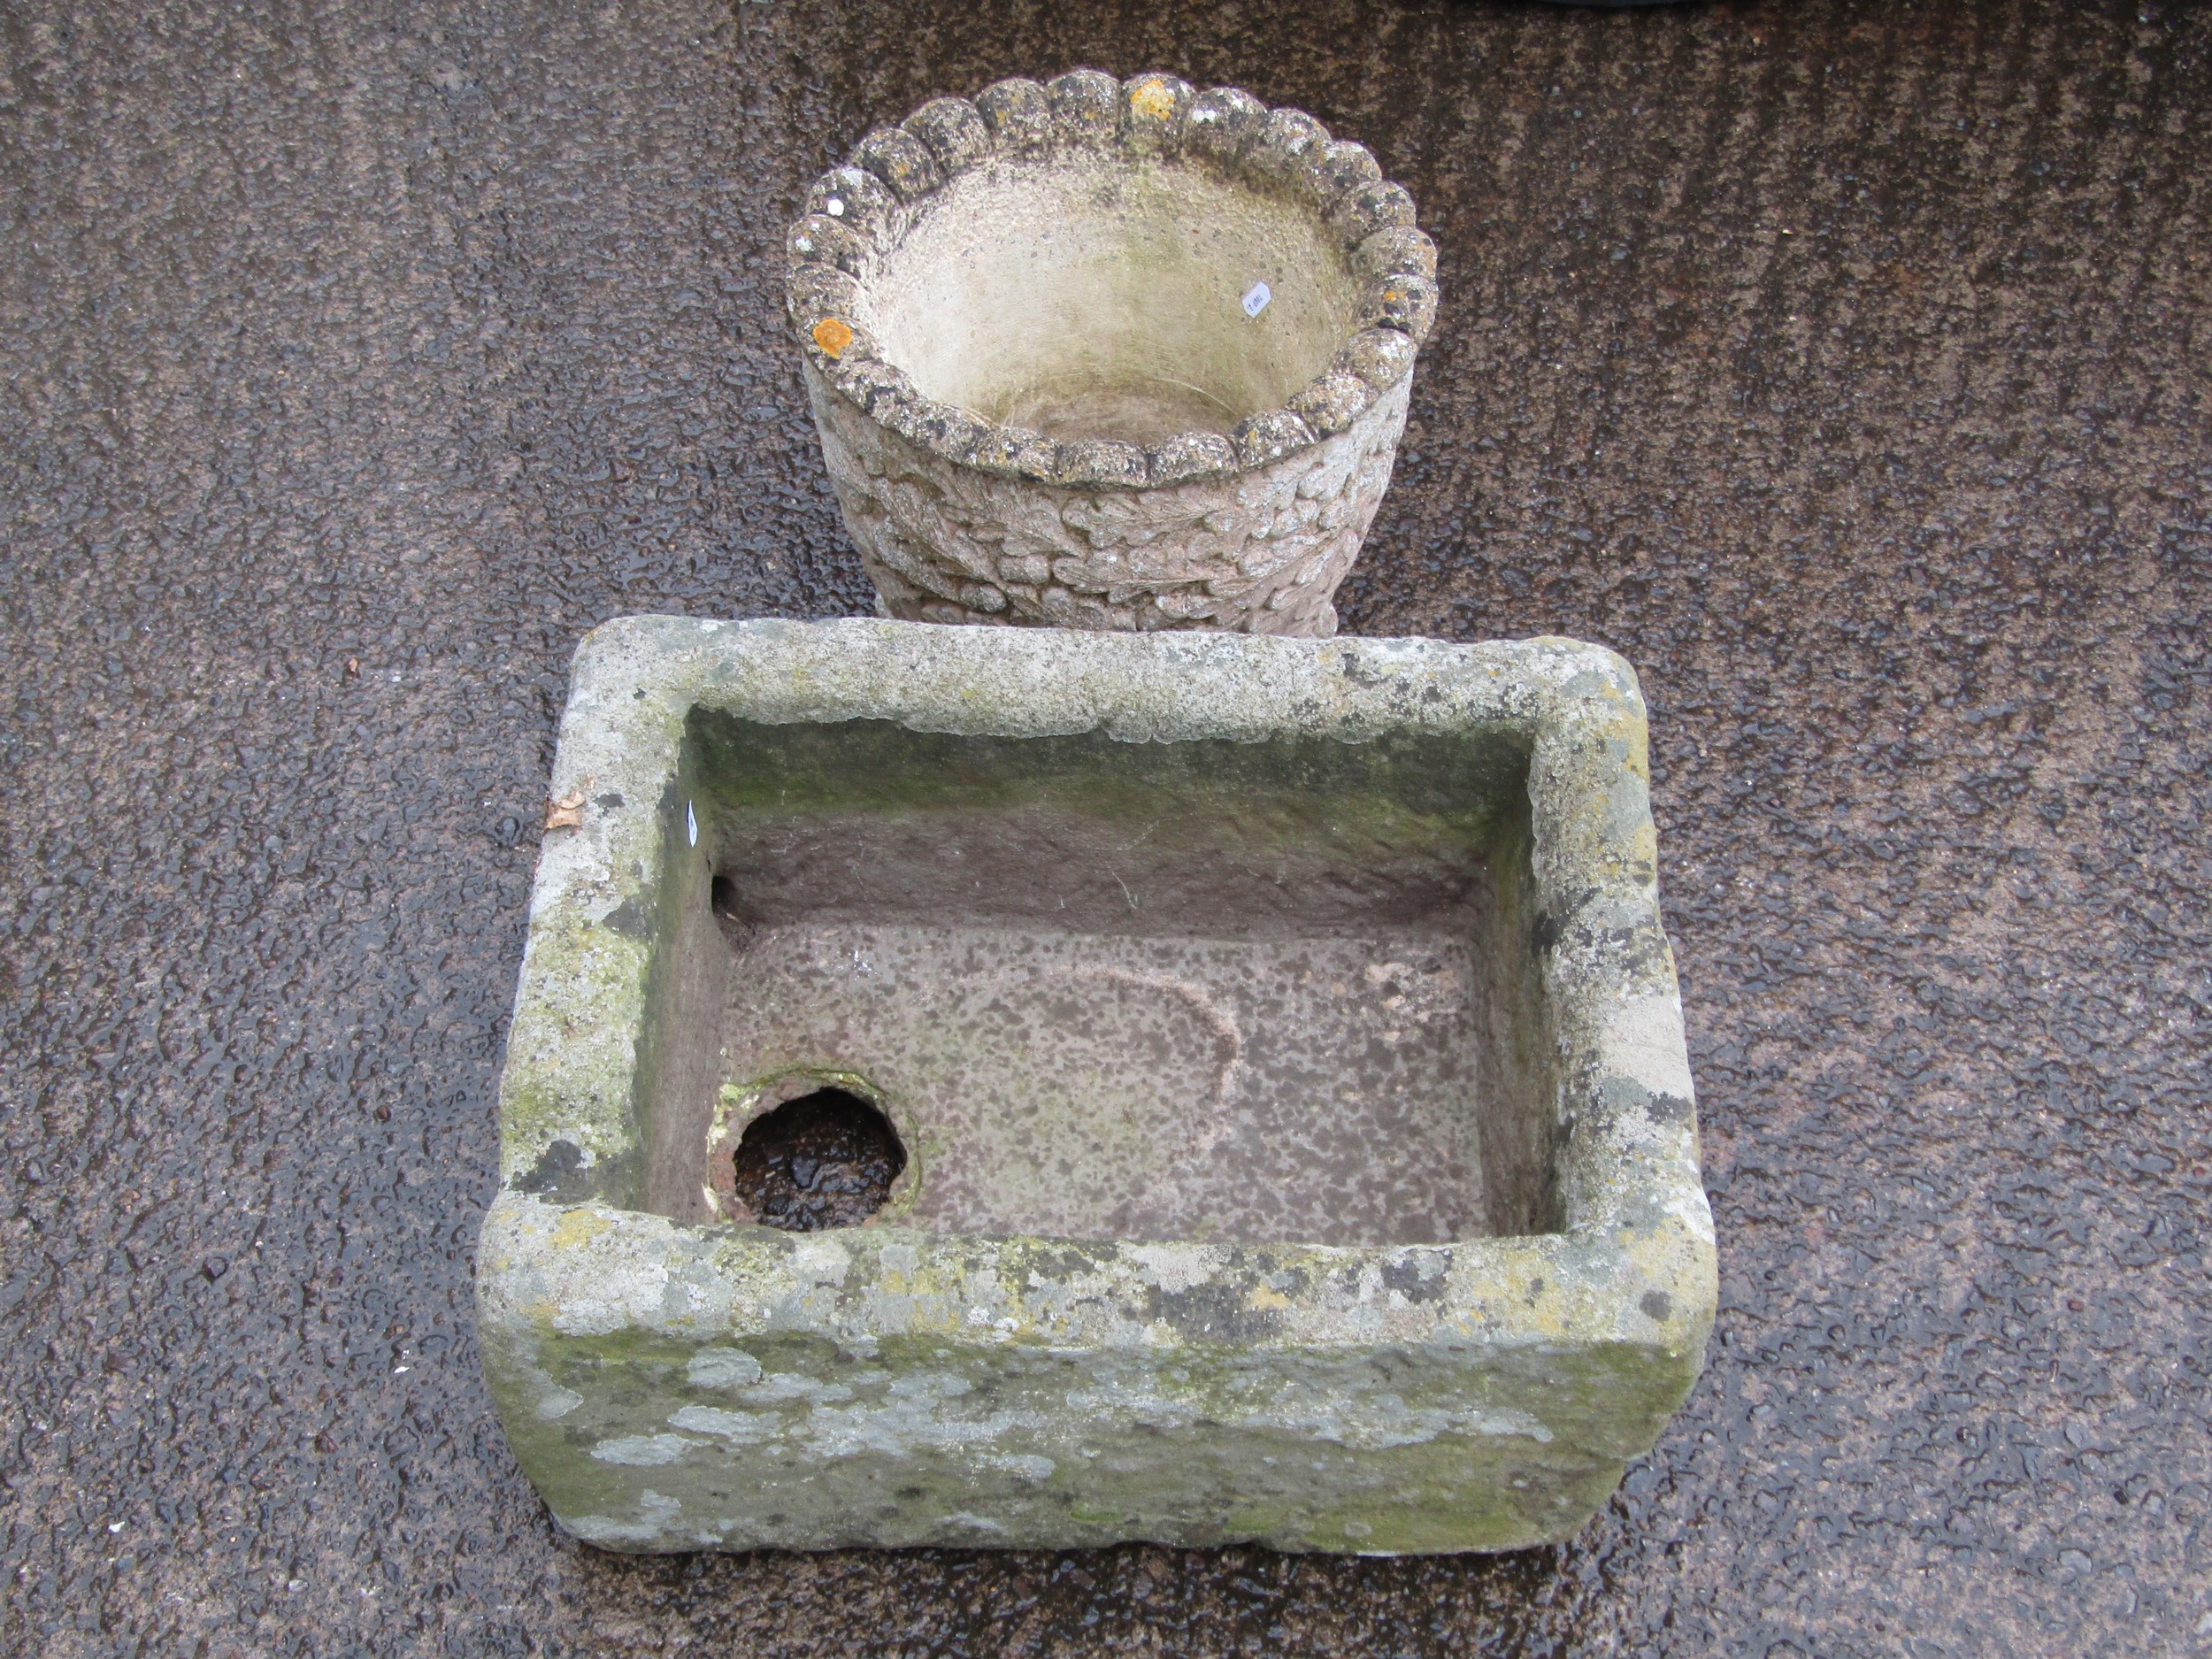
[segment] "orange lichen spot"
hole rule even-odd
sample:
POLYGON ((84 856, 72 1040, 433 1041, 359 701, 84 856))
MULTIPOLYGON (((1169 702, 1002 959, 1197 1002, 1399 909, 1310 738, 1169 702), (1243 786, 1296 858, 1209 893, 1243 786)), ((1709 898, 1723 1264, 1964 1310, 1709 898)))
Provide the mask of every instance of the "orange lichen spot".
POLYGON ((813 341, 820 349, 833 359, 840 357, 855 338, 854 331, 846 322, 833 317, 821 319, 811 330, 813 341))
POLYGON ((1147 79, 1133 88, 1130 97, 1131 107, 1137 113, 1155 119, 1164 120, 1172 119, 1175 104, 1172 90, 1160 79, 1147 79))

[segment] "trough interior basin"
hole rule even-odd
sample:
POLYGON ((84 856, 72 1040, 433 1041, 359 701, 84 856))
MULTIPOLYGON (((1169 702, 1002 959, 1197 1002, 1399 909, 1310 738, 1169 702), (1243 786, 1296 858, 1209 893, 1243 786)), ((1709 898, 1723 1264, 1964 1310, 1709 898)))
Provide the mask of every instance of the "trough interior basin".
POLYGON ((710 1158, 727 1158, 733 1129, 813 1079, 854 1086, 880 1106, 904 1144, 908 1171, 879 1218, 944 1233, 1386 1247, 1556 1230, 1551 1043, 1536 952, 1526 751, 1498 734, 1125 743, 1103 734, 1004 739, 918 732, 888 721, 771 725, 695 709, 665 818, 680 877, 664 884, 647 1011, 646 1207, 682 1222, 717 1218, 710 1158))

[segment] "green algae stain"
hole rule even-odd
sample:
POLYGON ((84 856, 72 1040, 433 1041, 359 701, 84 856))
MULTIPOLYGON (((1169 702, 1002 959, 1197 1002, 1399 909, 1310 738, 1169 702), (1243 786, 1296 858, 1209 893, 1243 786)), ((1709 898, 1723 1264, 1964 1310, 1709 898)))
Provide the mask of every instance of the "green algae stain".
POLYGON ((725 811, 753 816, 897 815, 946 810, 972 814, 1046 806, 1140 827, 1158 821, 1170 836, 1193 832, 1250 849, 1333 843, 1346 856, 1432 853, 1483 845, 1502 805, 1525 787, 1525 745, 1508 732, 1453 739, 1402 735, 1357 743, 1310 737, 1280 737, 1259 743, 1207 739, 1173 743, 1125 743, 1099 733, 1062 737, 995 738, 918 732, 883 719, 775 726, 695 710, 688 724, 688 745, 703 789, 725 811))

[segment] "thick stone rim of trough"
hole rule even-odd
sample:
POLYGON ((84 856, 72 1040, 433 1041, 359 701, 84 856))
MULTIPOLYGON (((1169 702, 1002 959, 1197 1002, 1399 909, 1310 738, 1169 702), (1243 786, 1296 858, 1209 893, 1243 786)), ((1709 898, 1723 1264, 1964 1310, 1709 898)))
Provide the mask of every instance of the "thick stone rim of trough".
POLYGON ((1306 1265, 1313 1289, 1285 1296, 1260 1346, 1320 1348, 1391 1343, 1595 1345, 1647 1353, 1686 1389, 1697 1371, 1718 1295, 1712 1221, 1700 1178, 1691 1076, 1672 959, 1658 911, 1644 705, 1632 668, 1606 648, 1555 637, 1459 647, 1419 639, 1302 641, 1244 635, 1006 630, 871 620, 715 622, 642 616, 603 624, 579 646, 550 792, 583 802, 576 827, 549 831, 541 855, 501 1094, 502 1185, 480 1241, 480 1317, 492 1326, 584 1334, 633 1329, 701 1340, 799 1328, 860 1345, 877 1336, 879 1273, 943 1272, 953 1284, 1022 1283, 1041 1242, 872 1226, 805 1237, 734 1224, 684 1225, 595 1198, 565 1204, 527 1189, 526 1177, 555 1149, 581 1170, 621 1168, 643 1145, 637 1085, 650 953, 633 918, 651 912, 683 799, 677 773, 686 717, 703 707, 768 723, 887 719, 923 731, 1029 737, 1098 732, 1131 743, 1304 733, 1362 742, 1394 730, 1504 733, 1527 744, 1535 879, 1546 925, 1543 976, 1559 1048, 1561 1233, 1397 1248, 1076 1241, 1087 1264, 1070 1296, 1044 1311, 979 1291, 977 1309, 941 1310, 960 1341, 1106 1345, 1194 1340, 1130 1317, 1154 1289, 1240 1284, 1260 1256, 1306 1265), (1412 1264, 1442 1293, 1423 1301, 1345 1291, 1412 1264))
POLYGON ((1116 487, 1134 491, 1256 471, 1348 427, 1364 409, 1409 374, 1437 313, 1436 247, 1418 227, 1413 199, 1361 144, 1335 139, 1316 118, 1289 106, 1271 107, 1233 86, 1199 90, 1171 74, 1151 71, 1122 82, 1097 70, 1076 69, 1044 83, 1018 77, 995 83, 972 100, 945 96, 925 104, 901 125, 871 131, 844 165, 821 176, 787 238, 787 310, 803 354, 837 394, 901 437, 955 464, 1058 487, 1116 487), (1080 147, 1118 157, 1164 155, 1193 158, 1246 188, 1286 193, 1315 212, 1340 239, 1363 283, 1356 326, 1325 369, 1281 406, 1247 417, 1229 434, 1187 432, 1148 446, 1099 438, 1061 442, 923 395, 858 321, 868 256, 897 244, 910 224, 910 210, 960 174, 994 157, 1050 157, 1080 147))

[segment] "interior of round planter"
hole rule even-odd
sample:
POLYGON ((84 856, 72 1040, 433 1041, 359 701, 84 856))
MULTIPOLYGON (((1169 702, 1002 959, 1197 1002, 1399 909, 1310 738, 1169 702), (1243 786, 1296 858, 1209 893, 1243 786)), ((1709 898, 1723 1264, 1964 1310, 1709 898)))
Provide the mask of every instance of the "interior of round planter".
POLYGON ((1057 440, 1117 439, 1146 446, 1194 429, 1227 433, 1242 419, 1280 406, 1320 373, 1356 326, 1357 286, 1338 241, 1307 205, 1179 160, 1088 152, 1032 161, 997 161, 961 175, 919 205, 907 235, 880 257, 867 285, 872 327, 885 354, 924 395, 1006 426, 1033 428, 1057 440), (1263 282, 1271 296, 1256 315, 1248 315, 1245 298, 1263 282))

